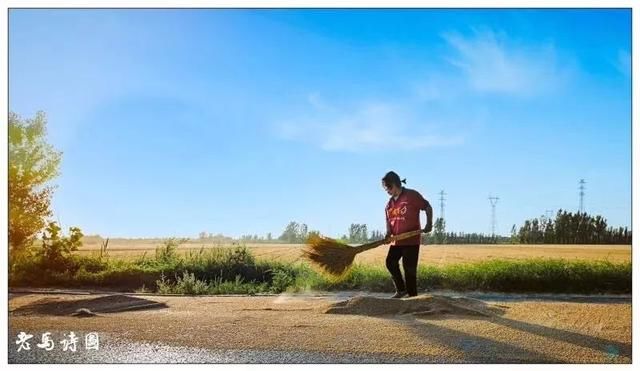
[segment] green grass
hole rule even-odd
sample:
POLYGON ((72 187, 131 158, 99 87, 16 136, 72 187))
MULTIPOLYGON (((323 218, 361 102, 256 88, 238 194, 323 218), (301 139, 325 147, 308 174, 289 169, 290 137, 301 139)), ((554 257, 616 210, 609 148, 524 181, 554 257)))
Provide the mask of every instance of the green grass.
MULTIPOLYGON (((572 261, 553 259, 529 259, 516 261, 493 260, 463 264, 448 265, 443 267, 427 266, 420 266, 418 272, 418 288, 445 289, 459 291, 483 291, 533 293, 578 293, 582 294, 605 293, 631 294, 632 271, 630 263, 617 264, 605 261, 572 261)), ((323 290, 363 290, 385 292, 391 292, 395 289, 385 268, 355 265, 344 278, 338 281, 329 280, 322 277, 310 277, 300 282, 308 281, 308 288, 323 290)))
MULTIPOLYGON (((389 274, 384 267, 356 265, 341 279, 326 278, 303 263, 286 263, 275 261, 258 261, 246 247, 204 249, 181 256, 176 253, 177 241, 169 240, 157 249, 154 256, 128 260, 94 256, 68 256, 63 268, 50 266, 35 255, 13 259, 10 265, 9 280, 10 287, 43 287, 86 288, 196 295, 203 294, 247 294, 293 292, 313 290, 359 290, 381 292, 392 292, 394 288, 389 274)), ((418 268, 418 285, 420 289, 446 289, 460 291, 476 291, 558 293, 631 293, 632 272, 631 263, 613 263, 606 261, 571 261, 555 259, 530 259, 517 261, 505 260, 495 260, 439 267, 423 265, 418 268)))

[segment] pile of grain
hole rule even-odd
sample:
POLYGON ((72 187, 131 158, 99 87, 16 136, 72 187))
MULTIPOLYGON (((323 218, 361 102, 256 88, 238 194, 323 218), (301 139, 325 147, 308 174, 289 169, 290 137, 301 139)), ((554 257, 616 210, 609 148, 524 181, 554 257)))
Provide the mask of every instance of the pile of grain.
POLYGON ((431 295, 424 295, 405 299, 389 299, 364 296, 360 296, 341 302, 330 305, 324 312, 328 314, 344 314, 374 316, 389 316, 410 314, 418 316, 427 316, 443 314, 482 316, 484 317, 503 314, 504 310, 497 306, 491 305, 479 300, 460 297, 451 297, 431 295))

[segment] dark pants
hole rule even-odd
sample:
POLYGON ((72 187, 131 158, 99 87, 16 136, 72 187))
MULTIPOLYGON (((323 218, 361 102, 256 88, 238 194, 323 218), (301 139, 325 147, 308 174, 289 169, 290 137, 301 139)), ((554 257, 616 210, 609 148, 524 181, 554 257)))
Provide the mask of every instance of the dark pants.
POLYGON ((404 246, 390 247, 388 253, 386 260, 386 266, 392 276, 395 287, 398 292, 405 291, 411 296, 417 296, 417 270, 419 250, 419 245, 411 245, 409 246, 404 246), (404 281, 400 270, 399 263, 401 257, 405 277, 404 281))

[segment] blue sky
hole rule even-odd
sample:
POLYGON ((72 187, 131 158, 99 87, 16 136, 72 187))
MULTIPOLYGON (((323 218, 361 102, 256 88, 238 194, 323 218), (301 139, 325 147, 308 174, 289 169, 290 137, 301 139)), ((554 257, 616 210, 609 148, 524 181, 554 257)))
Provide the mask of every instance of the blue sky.
POLYGON ((379 179, 393 169, 431 202, 438 217, 440 189, 446 191, 445 214, 448 230, 491 233, 490 194, 497 195, 497 233, 508 234, 512 225, 556 209, 578 210, 578 179, 586 179, 585 211, 605 216, 611 225, 631 226, 631 11, 623 10, 190 10, 11 10, 9 16, 9 109, 26 118, 43 109, 48 115, 49 141, 64 154, 53 203, 56 218, 65 226, 78 225, 88 234, 118 237, 195 236, 202 231, 230 235, 280 233, 289 221, 303 222, 327 235, 345 234, 350 223, 366 223, 370 229, 383 229, 386 196, 379 179))

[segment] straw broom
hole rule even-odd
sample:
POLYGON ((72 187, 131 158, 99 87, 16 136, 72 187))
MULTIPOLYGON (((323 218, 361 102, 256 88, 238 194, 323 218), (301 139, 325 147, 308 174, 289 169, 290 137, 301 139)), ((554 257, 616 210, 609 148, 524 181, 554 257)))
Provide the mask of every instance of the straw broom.
POLYGON ((342 243, 330 238, 317 235, 313 235, 309 237, 306 244, 308 246, 302 251, 302 255, 313 264, 317 266, 327 273, 334 276, 339 276, 346 272, 353 262, 356 254, 369 250, 391 242, 417 236, 421 234, 423 230, 415 230, 380 240, 357 246, 352 246, 342 243))

